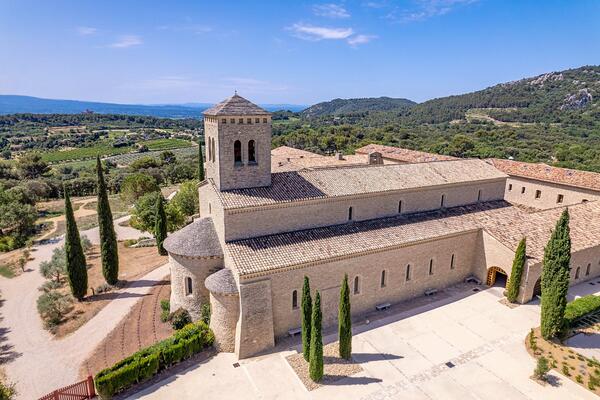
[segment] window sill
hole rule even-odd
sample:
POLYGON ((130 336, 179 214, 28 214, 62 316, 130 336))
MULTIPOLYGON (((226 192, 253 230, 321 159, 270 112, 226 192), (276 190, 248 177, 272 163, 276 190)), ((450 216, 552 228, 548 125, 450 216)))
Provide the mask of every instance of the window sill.
POLYGON ((249 161, 247 164, 247 166, 258 166, 258 163, 255 161, 249 161))

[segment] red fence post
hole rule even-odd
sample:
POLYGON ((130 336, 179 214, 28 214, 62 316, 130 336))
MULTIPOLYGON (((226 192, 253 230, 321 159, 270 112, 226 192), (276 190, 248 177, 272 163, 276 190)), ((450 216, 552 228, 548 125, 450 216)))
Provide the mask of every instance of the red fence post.
POLYGON ((96 396, 95 392, 95 388, 93 378, 92 376, 88 376, 87 379, 87 391, 90 399, 91 399, 96 396))

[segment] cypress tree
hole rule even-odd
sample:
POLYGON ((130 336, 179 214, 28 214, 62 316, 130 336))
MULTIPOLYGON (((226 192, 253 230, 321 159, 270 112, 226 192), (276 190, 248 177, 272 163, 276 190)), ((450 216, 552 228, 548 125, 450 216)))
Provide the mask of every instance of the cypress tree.
POLYGON ((520 285, 525 264, 526 260, 526 238, 523 238, 520 242, 517 248, 513 262, 510 278, 508 283, 507 292, 507 300, 514 304, 518 296, 520 285))
POLYGON ((310 286, 309 279, 306 275, 304 281, 302 292, 301 306, 302 318, 302 338, 303 356, 306 361, 309 361, 310 357, 311 326, 312 310, 312 300, 310 292, 310 286))
POLYGON ((339 349, 339 356, 348 360, 351 358, 352 348, 352 337, 351 314, 350 297, 349 292, 348 277, 345 273, 340 292, 338 323, 339 349))
POLYGON ((157 196, 156 210, 155 235, 159 255, 167 255, 167 251, 163 248, 163 243, 167 236, 167 221, 165 212, 164 207, 164 200, 160 191, 157 196))
POLYGON ((113 223, 112 215, 100 159, 98 155, 97 160, 97 197, 98 195, 97 208, 101 253, 102 267, 103 276, 108 284, 113 285, 117 283, 118 279, 118 271, 119 267, 117 241, 113 223))
POLYGON ((321 380, 323 376, 323 348, 321 327, 322 321, 321 302, 319 293, 317 290, 314 303, 312 310, 311 331, 310 354, 309 371, 310 376, 313 381, 317 382, 321 380))
POLYGON ((543 264, 541 281, 542 289, 541 312, 541 331, 542 335, 546 340, 555 337, 562 332, 565 324, 564 319, 564 315, 567 302, 566 296, 568 291, 569 281, 569 269, 571 253, 571 244, 569 224, 569 214, 567 209, 565 209, 558 221, 544 250, 543 264))
POLYGON ((66 226, 65 243, 66 267, 69 284, 72 295, 79 301, 83 299, 87 291, 88 281, 86 261, 75 219, 69 195, 65 187, 64 191, 65 195, 65 212, 66 226))
POLYGON ((198 147, 199 145, 199 150, 198 157, 199 155, 198 168, 198 178, 199 182, 202 182, 205 178, 204 164, 204 160, 201 141, 199 139, 198 147))

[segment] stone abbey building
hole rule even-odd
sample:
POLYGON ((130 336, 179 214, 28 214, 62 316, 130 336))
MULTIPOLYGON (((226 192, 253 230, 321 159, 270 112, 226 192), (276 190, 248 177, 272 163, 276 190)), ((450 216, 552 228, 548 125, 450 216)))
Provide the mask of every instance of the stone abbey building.
POLYGON ((204 113, 206 154, 206 180, 199 184, 200 210, 196 221, 168 237, 163 246, 169 251, 171 267, 171 308, 185 307, 197 319, 203 303, 210 302, 212 311, 211 325, 221 350, 234 352, 242 359, 273 347, 276 339, 301 326, 300 299, 304 275, 310 278, 312 290, 318 289, 322 295, 324 326, 336 324, 339 287, 345 273, 349 275, 353 315, 373 312, 378 305, 401 302, 475 277, 489 286, 509 278, 514 252, 522 236, 528 239, 527 261, 520 288, 519 302, 528 302, 539 293, 543 249, 564 206, 569 206, 571 217, 572 253, 571 284, 600 276, 600 174, 505 160, 463 159, 371 144, 348 156, 324 156, 287 147, 271 149, 271 114, 236 94, 204 113))

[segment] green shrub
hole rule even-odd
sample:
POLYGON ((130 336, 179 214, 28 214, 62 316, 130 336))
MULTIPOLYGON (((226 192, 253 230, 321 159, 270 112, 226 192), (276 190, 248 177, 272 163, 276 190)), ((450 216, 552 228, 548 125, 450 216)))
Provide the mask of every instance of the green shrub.
POLYGON ((543 356, 537 360, 537 364, 536 367, 534 371, 534 375, 537 379, 546 381, 547 377, 547 373, 549 372, 550 368, 548 361, 544 356, 543 356))
POLYGON ((164 299, 160 301, 160 306, 162 311, 169 311, 170 309, 170 304, 169 300, 164 299))
POLYGON ((169 321, 170 317, 170 302, 167 300, 161 300, 161 314, 160 318, 162 322, 166 322, 169 321))
POLYGON ((0 381, 0 400, 11 400, 15 398, 16 394, 17 394, 15 389, 14 384, 4 384, 6 383, 0 381))
POLYGON ((201 307, 201 314, 200 318, 205 324, 210 325, 211 312, 210 303, 203 303, 201 307))
POLYGON ((95 378, 97 391, 104 398, 110 398, 117 393, 135 384, 149 379, 159 371, 190 357, 214 343, 214 335, 205 323, 199 322, 186 325, 172 336, 149 347, 140 350, 97 374, 95 378))
POLYGON ((51 290, 42 294, 37 301, 37 308, 40 315, 44 321, 47 328, 53 328, 61 322, 63 318, 72 308, 72 304, 73 300, 71 296, 59 292, 55 290, 51 290))
POLYGON ((188 311, 182 308, 179 308, 171 314, 170 318, 173 329, 177 330, 181 329, 192 322, 191 317, 188 311))
POLYGON ((577 299, 567 304, 565 312, 565 321, 568 326, 572 326, 575 321, 585 315, 592 312, 596 311, 600 309, 600 296, 588 295, 577 299))

